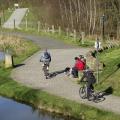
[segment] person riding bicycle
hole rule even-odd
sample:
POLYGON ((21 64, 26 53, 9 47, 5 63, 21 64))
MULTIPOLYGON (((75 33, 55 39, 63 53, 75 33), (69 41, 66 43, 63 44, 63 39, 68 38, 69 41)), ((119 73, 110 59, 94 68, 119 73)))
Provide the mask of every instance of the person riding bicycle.
POLYGON ((96 83, 96 79, 94 75, 92 70, 88 69, 87 69, 83 71, 83 75, 80 81, 81 83, 86 77, 87 87, 87 97, 89 101, 90 96, 92 91, 94 91, 94 86, 92 85, 96 83))
POLYGON ((44 63, 42 64, 44 65, 42 66, 47 65, 47 69, 49 69, 49 67, 51 60, 51 56, 49 52, 48 53, 47 48, 42 54, 40 57, 40 62, 44 63))

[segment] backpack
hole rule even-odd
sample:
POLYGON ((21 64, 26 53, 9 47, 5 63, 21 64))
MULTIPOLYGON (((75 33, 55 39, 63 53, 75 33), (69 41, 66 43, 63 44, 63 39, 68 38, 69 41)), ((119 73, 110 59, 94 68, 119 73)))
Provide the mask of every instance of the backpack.
POLYGON ((44 58, 47 59, 51 58, 50 57, 50 54, 47 52, 44 53, 44 58))
POLYGON ((89 81, 90 79, 92 83, 96 83, 96 79, 93 73, 94 72, 88 71, 86 73, 86 77, 89 81))

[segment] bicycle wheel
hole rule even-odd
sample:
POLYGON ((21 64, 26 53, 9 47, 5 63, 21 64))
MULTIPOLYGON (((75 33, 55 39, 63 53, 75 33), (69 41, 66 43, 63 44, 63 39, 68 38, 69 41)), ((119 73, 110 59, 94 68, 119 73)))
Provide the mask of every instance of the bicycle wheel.
POLYGON ((105 100, 105 98, 102 94, 102 92, 98 92, 100 93, 96 93, 95 97, 94 95, 94 100, 92 100, 96 103, 97 103, 101 102, 105 100))
POLYGON ((80 97, 83 99, 87 98, 86 97, 86 88, 84 87, 80 87, 79 92, 80 97))
POLYGON ((44 74, 46 78, 46 80, 49 75, 49 69, 48 71, 46 64, 43 68, 44 74))

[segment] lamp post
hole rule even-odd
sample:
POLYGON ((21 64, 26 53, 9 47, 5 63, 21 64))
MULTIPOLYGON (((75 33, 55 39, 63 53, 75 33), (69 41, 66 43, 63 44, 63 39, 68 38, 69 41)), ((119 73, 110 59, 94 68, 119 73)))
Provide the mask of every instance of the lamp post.
POLYGON ((97 51, 96 57, 97 65, 97 85, 99 81, 99 64, 98 55, 98 51, 100 47, 99 42, 99 41, 98 37, 96 41, 97 45, 96 49, 97 51))
POLYGON ((105 22, 106 16, 103 14, 101 17, 102 27, 102 32, 101 30, 102 34, 101 32, 103 42, 105 38, 105 22))
POLYGON ((97 78, 97 85, 99 81, 99 65, 98 54, 98 50, 99 50, 101 46, 101 42, 99 42, 99 38, 97 38, 95 43, 96 53, 96 64, 97 70, 96 68, 97 78))

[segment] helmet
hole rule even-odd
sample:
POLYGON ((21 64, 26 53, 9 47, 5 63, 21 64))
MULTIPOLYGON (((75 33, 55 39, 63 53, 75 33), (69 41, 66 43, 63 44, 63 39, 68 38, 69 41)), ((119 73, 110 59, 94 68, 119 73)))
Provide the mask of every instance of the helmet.
POLYGON ((79 55, 80 60, 81 59, 85 57, 83 55, 79 55))

